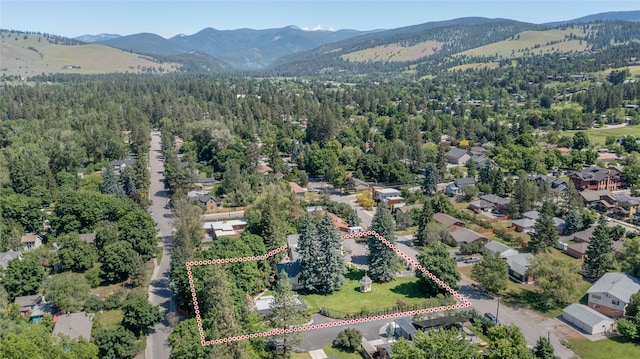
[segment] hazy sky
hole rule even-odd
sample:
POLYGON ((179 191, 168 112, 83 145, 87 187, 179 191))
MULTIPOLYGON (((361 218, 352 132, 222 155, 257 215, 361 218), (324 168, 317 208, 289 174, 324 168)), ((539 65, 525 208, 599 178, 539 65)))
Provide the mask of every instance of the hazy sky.
POLYGON ((256 29, 274 28, 294 25, 308 29, 355 29, 359 30, 386 29, 469 16, 497 17, 537 23, 565 20, 601 12, 640 10, 640 0, 609 1, 581 0, 561 0, 555 1, 533 0, 511 0, 491 1, 471 0, 461 1, 412 0, 407 1, 375 0, 299 0, 277 1, 270 0, 200 1, 153 1, 149 0, 129 1, 94 0, 60 1, 0 0, 0 28, 43 32, 70 37, 86 34, 111 33, 126 35, 143 32, 152 32, 167 38, 180 34, 192 34, 206 27, 221 29, 251 28, 256 29))

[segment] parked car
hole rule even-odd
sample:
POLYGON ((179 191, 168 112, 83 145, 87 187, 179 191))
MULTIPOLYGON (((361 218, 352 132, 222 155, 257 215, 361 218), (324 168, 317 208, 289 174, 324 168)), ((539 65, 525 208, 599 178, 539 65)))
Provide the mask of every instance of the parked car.
POLYGON ((496 317, 491 313, 487 312, 488 313, 484 313, 484 316, 489 319, 494 323, 497 325, 500 325, 500 323, 496 317))
POLYGON ((466 258, 461 256, 458 256, 454 257, 454 260, 458 262, 465 261, 466 259, 466 258))
POLYGON ((467 263, 476 263, 481 261, 481 258, 477 257, 472 257, 465 259, 464 262, 467 263))

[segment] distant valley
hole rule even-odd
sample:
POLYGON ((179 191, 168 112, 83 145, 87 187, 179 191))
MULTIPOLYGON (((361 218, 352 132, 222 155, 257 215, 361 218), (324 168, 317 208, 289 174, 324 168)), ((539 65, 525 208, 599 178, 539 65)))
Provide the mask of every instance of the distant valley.
POLYGON ((295 26, 273 29, 255 30, 251 29, 223 30, 207 28, 191 35, 180 35, 167 39, 153 33, 142 33, 124 36, 112 34, 83 35, 73 39, 39 33, 2 30, 1 75, 27 77, 45 73, 73 73, 86 74, 119 72, 142 73, 197 72, 222 73, 236 72, 283 76, 382 73, 389 75, 433 71, 445 69, 462 69, 481 66, 496 67, 496 61, 556 53, 575 53, 593 50, 630 41, 640 41, 640 11, 597 14, 554 24, 533 24, 504 19, 464 18, 420 24, 394 29, 363 32, 354 30, 326 31, 305 31, 295 26))

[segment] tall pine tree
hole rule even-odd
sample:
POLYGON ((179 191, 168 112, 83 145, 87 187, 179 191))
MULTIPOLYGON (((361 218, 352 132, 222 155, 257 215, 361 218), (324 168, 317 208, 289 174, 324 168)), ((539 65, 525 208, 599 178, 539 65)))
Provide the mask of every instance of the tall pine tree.
POLYGON ((547 247, 555 245, 559 239, 559 232, 553 220, 553 205, 549 202, 545 202, 540 213, 540 216, 534 228, 535 232, 531 237, 531 239, 528 245, 532 252, 537 253, 544 251, 547 247))
POLYGON ((333 221, 329 215, 325 214, 317 225, 317 229, 321 258, 318 268, 319 268, 320 290, 326 293, 330 293, 338 289, 345 280, 344 276, 346 269, 344 261, 344 257, 341 251, 342 244, 340 235, 335 228, 333 221))
POLYGON ((303 219, 298 230, 299 234, 298 246, 297 250, 299 255, 299 260, 301 269, 300 274, 300 282, 305 290, 312 291, 316 290, 316 286, 320 281, 318 273, 318 260, 320 256, 318 245, 319 245, 317 227, 313 218, 308 213, 303 219))
POLYGON ((597 224, 590 239, 591 241, 586 252, 587 256, 584 261, 583 266, 583 271, 586 278, 592 281, 595 281, 608 271, 614 267, 614 250, 612 241, 606 219, 604 216, 600 216, 597 224))
POLYGON ((430 162, 425 165, 424 175, 425 175, 421 188, 426 195, 431 196, 437 191, 437 185, 439 180, 439 176, 438 169, 435 163, 430 162))
POLYGON ((429 237, 427 232, 428 224, 432 221, 433 217, 433 210, 429 201, 427 201, 423 206, 418 219, 418 227, 414 239, 416 245, 422 246, 426 245, 429 237))
MULTIPOLYGON (((398 258, 392 249, 387 246, 374 236, 369 236, 368 241, 368 251, 369 275, 372 280, 379 282, 388 282, 393 280, 398 262, 398 258)), ((391 243, 395 244, 395 227, 391 213, 382 201, 377 208, 376 214, 374 215, 370 229, 378 234, 391 243)))
MULTIPOLYGON (((286 273, 283 269, 279 274, 274 289, 273 300, 270 307, 272 313, 271 318, 271 324, 274 329, 288 329, 294 326, 298 326, 305 323, 305 319, 302 310, 299 304, 297 295, 293 292, 286 273)), ((300 344, 304 336, 303 332, 298 331, 291 333, 274 335, 274 339, 277 343, 282 345, 284 350, 284 356, 287 357, 287 353, 291 351, 295 346, 300 344)))

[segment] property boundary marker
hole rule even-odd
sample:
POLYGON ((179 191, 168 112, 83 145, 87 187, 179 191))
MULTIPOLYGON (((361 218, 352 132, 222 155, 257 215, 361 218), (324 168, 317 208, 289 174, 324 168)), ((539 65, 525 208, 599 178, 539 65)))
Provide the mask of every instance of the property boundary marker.
POLYGON ((359 233, 342 235, 341 239, 351 238, 365 236, 374 236, 394 251, 402 258, 406 260, 433 280, 442 288, 452 294, 455 299, 461 302, 455 305, 442 306, 375 316, 368 317, 357 319, 341 320, 333 322, 300 326, 282 330, 278 329, 265 332, 253 333, 205 341, 204 330, 202 324, 202 320, 199 309, 196 291, 194 285, 191 268, 197 266, 263 260, 275 255, 280 252, 286 249, 286 246, 282 246, 265 254, 258 256, 196 261, 190 261, 185 263, 191 292, 192 296, 195 315, 202 346, 212 345, 260 337, 304 331, 362 323, 371 321, 409 316, 426 313, 431 313, 454 309, 466 308, 471 306, 470 302, 460 294, 430 272, 395 246, 374 231, 364 231, 359 233))

